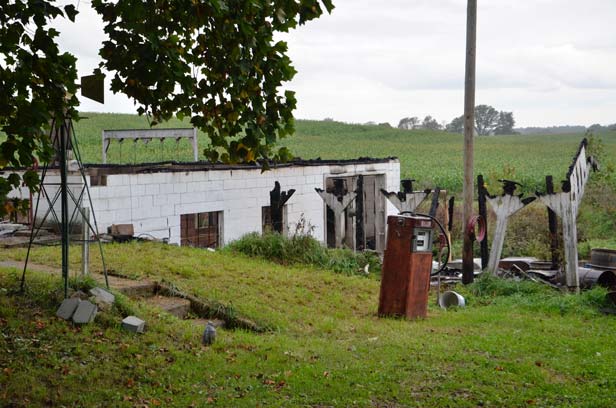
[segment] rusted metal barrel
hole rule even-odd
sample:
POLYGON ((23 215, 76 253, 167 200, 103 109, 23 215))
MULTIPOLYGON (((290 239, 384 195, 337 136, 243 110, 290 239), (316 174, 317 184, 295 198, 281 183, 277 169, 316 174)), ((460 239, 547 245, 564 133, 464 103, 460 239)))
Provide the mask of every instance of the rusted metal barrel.
POLYGON ((583 267, 578 268, 580 283, 581 287, 586 288, 590 288, 596 285, 608 288, 616 288, 616 272, 611 270, 603 270, 587 268, 583 267))

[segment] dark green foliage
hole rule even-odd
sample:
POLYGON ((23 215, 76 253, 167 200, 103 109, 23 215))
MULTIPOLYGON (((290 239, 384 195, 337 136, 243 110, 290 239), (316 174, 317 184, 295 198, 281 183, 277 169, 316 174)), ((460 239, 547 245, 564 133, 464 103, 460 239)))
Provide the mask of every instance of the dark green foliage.
MULTIPOLYGON (((67 5, 63 9, 54 5, 55 1, 2 1, 0 6, 0 132, 5 135, 0 145, 0 169, 7 167, 32 167, 38 159, 44 161, 51 159, 51 148, 48 136, 49 123, 53 117, 59 120, 66 117, 78 118, 75 107, 78 103, 75 94, 77 90, 76 81, 77 76, 74 56, 60 51, 56 42, 59 32, 49 25, 52 20, 64 17, 74 21, 76 11, 73 5, 67 5)), ((0 177, 0 216, 14 210, 26 210, 24 208, 5 201, 6 195, 14 188, 18 187, 22 180, 17 174, 11 174, 7 177, 0 177)), ((38 175, 30 169, 23 177, 24 184, 34 189, 38 183, 38 175)))
MULTIPOLYGON (((145 2, 140 0, 115 1, 95 0, 91 4, 103 18, 108 39, 99 53, 104 60, 99 66, 112 72, 111 90, 125 94, 139 105, 138 112, 152 117, 151 125, 177 117, 191 117, 191 123, 206 133, 212 143, 206 150, 207 158, 229 162, 254 162, 262 158, 266 167, 269 158, 285 160, 292 156, 284 146, 272 154, 272 147, 277 140, 294 132, 293 110, 296 104, 294 93, 287 90, 280 96, 281 84, 292 79, 295 73, 288 56, 286 42, 274 40, 275 33, 287 31, 334 9, 330 0, 273 1, 263 0, 145 2), (217 147, 224 151, 220 158, 217 147)), ((32 167, 39 160, 47 163, 53 154, 48 136, 51 121, 61 123, 66 119, 77 119, 76 59, 71 53, 61 53, 56 42, 59 32, 50 26, 54 19, 65 17, 74 22, 77 11, 74 5, 55 6, 56 1, 16 1, 0 2, 0 130, 5 136, 0 146, 0 167, 32 167)), ((5 204, 8 193, 22 182, 19 176, 0 177, 0 216, 14 209, 15 203, 5 204)), ((30 169, 23 178, 27 186, 34 190, 38 183, 38 176, 30 169)))
MULTIPOLYGON (((272 147, 278 138, 282 138, 294 132, 292 112, 296 105, 294 93, 289 91, 280 96, 281 84, 292 79, 296 72, 287 54, 287 44, 283 41, 275 41, 274 34, 292 29, 333 9, 332 1, 303 0, 299 1, 285 0, 281 1, 261 0, 203 1, 182 0, 171 2, 157 2, 155 6, 139 0, 116 1, 94 0, 91 5, 103 16, 109 40, 104 42, 100 54, 104 61, 101 66, 114 73, 111 83, 112 91, 125 93, 139 105, 138 113, 152 115, 152 124, 168 120, 176 115, 180 118, 190 117, 191 124, 205 132, 211 140, 211 146, 204 151, 210 160, 229 162, 250 162, 270 158, 272 147), (220 157, 217 148, 225 150, 220 157)), ((272 158, 284 160, 290 157, 288 150, 282 146, 272 158)))
POLYGON ((377 255, 369 252, 361 252, 355 253, 347 249, 329 249, 322 246, 316 239, 309 235, 297 235, 289 238, 277 233, 267 233, 262 235, 257 233, 250 233, 228 245, 228 250, 239 252, 249 256, 259 257, 283 264, 300 264, 313 265, 339 273, 348 274, 366 275, 364 268, 369 264, 369 273, 380 273, 380 262, 377 255))
POLYGON ((494 135, 510 135, 515 133, 513 129, 515 125, 515 120, 512 112, 508 112, 500 111, 499 114, 496 126, 494 130, 494 135))
POLYGON ((463 134, 464 132, 464 115, 463 115, 453 119, 450 123, 446 125, 445 130, 448 131, 446 132, 463 134))
POLYGON ((499 114, 497 110, 491 106, 487 105, 479 105, 475 107, 475 128, 478 135, 489 135, 495 128, 497 126, 499 114))

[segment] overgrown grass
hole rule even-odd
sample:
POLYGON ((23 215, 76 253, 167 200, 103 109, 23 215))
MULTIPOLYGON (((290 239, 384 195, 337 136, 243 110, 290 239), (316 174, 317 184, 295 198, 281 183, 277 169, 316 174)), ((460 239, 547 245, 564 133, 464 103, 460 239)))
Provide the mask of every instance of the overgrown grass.
POLYGON ((380 275, 380 261, 377 254, 369 252, 356 252, 346 249, 332 249, 326 248, 317 240, 309 235, 296 235, 289 237, 276 233, 250 233, 231 243, 224 249, 241 253, 245 255, 259 257, 285 265, 296 264, 310 265, 344 274, 366 276, 370 274, 380 275))
MULTIPOLYGON (((282 141, 296 155, 304 158, 349 159, 368 156, 377 157, 396 156, 400 158, 401 178, 416 178, 416 188, 431 188, 438 186, 454 195, 462 191, 462 156, 463 139, 460 135, 422 130, 408 131, 377 126, 318 121, 297 120, 297 134, 282 141)), ((516 180, 525 185, 520 189, 528 195, 545 190, 545 175, 552 175, 558 187, 558 181, 563 179, 580 142, 585 135, 581 134, 563 135, 522 135, 479 137, 475 139, 475 174, 484 174, 489 192, 500 194, 501 186, 497 180, 503 178, 516 180)), ((586 257, 590 243, 616 248, 613 244, 613 235, 616 225, 616 132, 602 132, 590 138, 589 151, 599 159, 602 170, 593 174, 580 210, 578 235, 581 242, 581 256, 586 257)), ((544 206, 533 204, 511 219, 504 254, 536 256, 542 258, 549 256, 549 240, 544 206)), ((92 163, 100 162, 101 129, 139 128, 148 127, 147 119, 135 115, 84 113, 87 118, 75 124, 85 161, 92 163)), ((108 156, 111 163, 150 162, 164 160, 192 160, 192 150, 188 143, 167 140, 161 145, 156 143, 120 146, 117 142, 111 145, 108 156)), ((456 211, 454 241, 460 238, 460 212, 456 211)), ((162 125, 168 127, 189 126, 188 122, 174 120, 162 125)), ((202 149, 208 142, 206 134, 199 134, 199 142, 202 149)))
MULTIPOLYGON (((522 285, 521 294, 487 285, 475 295, 464 292, 470 302, 467 308, 444 311, 434 306, 435 294, 431 294, 427 320, 380 319, 376 315, 380 282, 300 265, 280 265, 226 251, 215 252, 145 243, 105 246, 109 266, 121 274, 170 282, 184 292, 225 303, 256 319, 273 322, 277 330, 265 334, 220 330, 213 348, 199 345, 202 329, 148 308, 144 303, 127 299, 124 308, 145 319, 149 328, 143 336, 122 332, 117 323, 122 311, 99 316, 93 324, 78 329, 54 317, 60 278, 32 273, 27 275, 28 298, 12 293, 19 281, 19 271, 0 268, 0 396, 3 406, 200 406, 251 407, 258 406, 305 407, 329 406, 390 407, 423 406, 446 407, 507 406, 566 406, 613 407, 616 393, 616 318, 600 315, 593 303, 522 285), (546 304, 559 299, 573 304, 562 311, 546 304)), ((59 267, 60 248, 34 248, 31 261, 59 267)), ((24 250, 0 250, 1 259, 23 259, 24 250)), ((79 268, 78 250, 72 250, 71 268, 79 268)), ((92 255, 92 269, 100 272, 100 260, 92 255)))
POLYGON ((461 289, 471 304, 484 305, 499 304, 514 307, 523 307, 531 311, 540 311, 546 313, 557 313, 562 314, 571 313, 583 315, 594 315, 598 309, 610 306, 606 297, 607 292, 605 288, 598 287, 583 292, 579 295, 564 293, 549 286, 527 280, 501 279, 486 273, 482 275, 472 284, 461 289))

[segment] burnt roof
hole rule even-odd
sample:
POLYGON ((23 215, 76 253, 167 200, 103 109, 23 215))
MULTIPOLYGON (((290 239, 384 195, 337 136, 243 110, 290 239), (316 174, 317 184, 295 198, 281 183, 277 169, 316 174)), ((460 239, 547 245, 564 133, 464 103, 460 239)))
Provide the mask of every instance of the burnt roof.
MULTIPOLYGON (((213 163, 205 161, 195 162, 188 162, 167 161, 163 162, 130 164, 84 164, 84 168, 90 173, 102 175, 109 174, 125 174, 146 173, 169 172, 212 171, 237 170, 261 170, 262 166, 258 164, 233 164, 213 163)), ((270 164, 270 169, 311 166, 338 165, 368 164, 375 163, 385 163, 393 161, 399 161, 397 157, 376 158, 366 157, 362 157, 355 159, 332 160, 324 159, 310 159, 306 160, 297 158, 285 163, 270 164)))

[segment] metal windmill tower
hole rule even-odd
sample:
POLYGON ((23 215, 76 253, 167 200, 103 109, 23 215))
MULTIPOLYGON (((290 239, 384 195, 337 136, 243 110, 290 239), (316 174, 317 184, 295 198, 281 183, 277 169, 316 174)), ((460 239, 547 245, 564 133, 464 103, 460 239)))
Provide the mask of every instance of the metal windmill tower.
MULTIPOLYGON (((21 289, 24 289, 26 272, 32 246, 42 228, 48 220, 56 225, 61 235, 62 261, 62 275, 64 283, 64 298, 68 296, 69 260, 69 249, 71 241, 71 230, 81 220, 85 232, 79 241, 87 244, 92 239, 98 243, 101 257, 106 286, 109 286, 102 244, 99 238, 96 216, 93 210, 92 201, 77 139, 71 117, 60 120, 53 118, 50 128, 50 136, 55 154, 51 162, 45 163, 41 171, 40 183, 37 195, 31 231, 26 258, 21 280, 21 289), (37 218, 38 213, 41 202, 41 194, 46 199, 47 209, 42 218, 37 218), (59 181, 48 174, 50 169, 59 171, 59 181), (78 181, 69 181, 69 175, 74 180, 77 172, 78 181), (87 200, 88 207, 84 208, 84 200, 87 200), (90 208, 92 223, 88 214, 90 208)), ((104 104, 104 84, 102 75, 92 75, 81 78, 82 96, 104 104)), ((87 251, 83 250, 83 261, 87 263, 87 251)))

